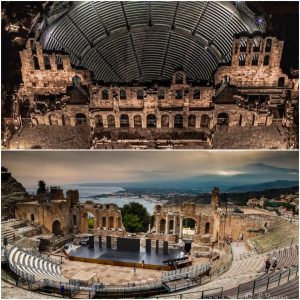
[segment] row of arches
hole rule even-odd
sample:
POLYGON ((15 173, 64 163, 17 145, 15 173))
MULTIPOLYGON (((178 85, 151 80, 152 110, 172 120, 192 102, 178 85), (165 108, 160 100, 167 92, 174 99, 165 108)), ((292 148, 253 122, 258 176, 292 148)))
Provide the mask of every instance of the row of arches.
MULTIPOLYGON (((157 121, 158 117, 153 114, 149 114, 146 118, 146 128, 157 128, 157 121)), ((180 114, 176 114, 174 117, 173 124, 174 128, 184 128, 184 117, 180 114)), ((200 116, 200 127, 205 128, 210 128, 210 118, 207 114, 200 116)), ((129 116, 126 114, 120 114, 120 127, 125 127, 125 128, 130 126, 129 116)), ((170 127, 170 119, 169 115, 165 114, 161 116, 161 127, 166 128, 170 127)), ((133 118, 133 124, 135 128, 142 127, 142 115, 135 115, 133 118)), ((192 114, 188 116, 188 127, 196 127, 196 115, 192 114)), ((95 127, 104 127, 103 117, 100 115, 95 115, 95 127)), ((107 115, 107 121, 108 127, 116 127, 115 120, 115 115, 107 115)))
MULTIPOLYGON (((260 37, 254 37, 252 41, 252 48, 253 52, 259 52, 262 42, 262 38, 260 37)), ((247 37, 245 37, 240 39, 239 48, 240 52, 246 52, 247 50, 247 46, 249 42, 247 37)), ((265 39, 264 51, 267 52, 271 52, 272 48, 272 44, 273 42, 271 38, 266 38, 268 39, 265 39)), ((238 50, 238 46, 236 43, 235 52, 236 54, 238 50)))
MULTIPOLYGON (((169 220, 168 232, 166 232, 166 220, 162 218, 159 223, 159 225, 158 232, 162 234, 175 234, 173 231, 174 224, 174 220, 169 220)), ((189 228, 193 230, 195 230, 197 226, 197 224, 195 220, 191 218, 185 218, 187 219, 183 219, 183 228, 189 228)), ((209 234, 210 232, 210 222, 206 222, 204 228, 204 234, 209 234)), ((178 229, 177 225, 179 224, 175 224, 178 229)))

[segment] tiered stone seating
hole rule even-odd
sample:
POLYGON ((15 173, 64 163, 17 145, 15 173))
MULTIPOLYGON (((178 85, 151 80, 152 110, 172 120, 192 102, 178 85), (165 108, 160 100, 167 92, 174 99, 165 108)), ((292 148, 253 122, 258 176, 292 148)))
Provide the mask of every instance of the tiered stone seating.
POLYGON ((41 280, 50 280, 58 282, 68 283, 70 281, 62 275, 59 265, 47 259, 40 257, 36 257, 32 252, 22 250, 17 247, 13 247, 9 253, 9 264, 12 270, 15 270, 21 277, 25 275, 33 276, 36 281, 41 280))
POLYGON ((188 71, 188 75, 192 78, 208 79, 213 71, 220 62, 229 62, 233 37, 236 32, 251 31, 257 30, 254 17, 245 23, 232 3, 212 2, 202 2, 178 3, 174 1, 154 2, 111 2, 100 1, 95 3, 89 2, 79 2, 75 4, 55 23, 50 25, 43 34, 41 39, 46 50, 64 50, 69 53, 73 64, 83 66, 93 71, 96 79, 107 81, 129 81, 135 79, 170 79, 175 67, 181 66, 188 71))
MULTIPOLYGON (((296 245, 291 247, 290 247, 273 251, 268 254, 271 259, 275 257, 276 258, 278 263, 277 268, 278 269, 287 268, 289 267, 298 265, 299 258, 298 251, 298 246, 296 245)), ((265 266, 261 266, 263 267, 259 270, 260 272, 264 271, 265 266)), ((266 255, 263 256, 266 257, 266 255)))

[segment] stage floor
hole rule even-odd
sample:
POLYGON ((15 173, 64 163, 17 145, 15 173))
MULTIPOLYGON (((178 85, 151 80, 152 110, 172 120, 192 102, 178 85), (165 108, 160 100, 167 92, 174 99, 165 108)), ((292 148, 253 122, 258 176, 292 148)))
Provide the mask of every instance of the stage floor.
POLYGON ((163 249, 160 248, 157 254, 155 248, 151 248, 151 252, 147 254, 145 247, 140 246, 140 252, 126 251, 120 251, 115 248, 107 249, 105 243, 102 242, 102 248, 99 248, 99 244, 95 241, 94 248, 88 248, 88 246, 79 246, 78 248, 74 249, 69 252, 69 256, 76 258, 90 259, 97 260, 101 263, 101 261, 111 261, 125 263, 138 264, 142 264, 143 260, 145 265, 164 266, 163 261, 178 258, 180 255, 180 251, 175 249, 169 249, 169 254, 163 254, 163 249))

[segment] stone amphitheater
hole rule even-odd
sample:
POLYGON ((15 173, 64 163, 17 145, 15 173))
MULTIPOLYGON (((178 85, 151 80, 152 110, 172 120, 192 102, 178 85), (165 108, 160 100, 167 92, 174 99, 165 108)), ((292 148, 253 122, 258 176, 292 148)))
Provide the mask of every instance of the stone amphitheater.
POLYGON ((290 77, 282 71, 281 64, 284 42, 269 34, 268 16, 253 11, 243 2, 150 2, 114 2, 108 5, 104 0, 97 2, 60 2, 45 4, 45 14, 36 16, 32 22, 30 36, 20 53, 22 82, 12 97, 12 115, 4 117, 3 133, 4 137, 3 147, 10 149, 91 149, 224 149, 233 148, 250 149, 254 148, 279 149, 298 148, 297 134, 298 76, 297 70, 290 77))
MULTIPOLYGON (((40 298, 57 297, 82 298, 211 298, 281 298, 298 299, 299 287, 298 267, 299 263, 299 221, 282 218, 264 209, 241 207, 244 213, 236 213, 230 208, 224 210, 218 203, 219 192, 216 187, 212 192, 211 205, 197 205, 189 204, 165 206, 159 205, 155 206, 153 225, 146 234, 142 233, 130 237, 131 233, 125 233, 118 219, 117 211, 113 211, 116 221, 104 221, 105 216, 112 216, 111 212, 91 204, 82 205, 80 215, 85 216, 87 212, 93 212, 96 218, 99 228, 87 229, 84 224, 87 220, 82 217, 74 231, 65 220, 59 232, 56 225, 51 227, 41 219, 36 205, 50 211, 42 213, 49 221, 55 205, 62 205, 62 200, 51 200, 47 203, 22 202, 16 205, 18 219, 3 220, 1 225, 2 269, 2 298, 40 298), (76 258, 73 251, 77 249, 94 253, 94 238, 99 236, 107 239, 105 245, 112 239, 112 250, 118 251, 119 244, 118 239, 139 239, 141 246, 151 247, 153 251, 159 251, 159 241, 172 251, 178 248, 181 254, 158 267, 147 262, 137 263, 111 261, 96 259, 76 258), (195 227, 192 237, 183 230, 183 224, 186 219, 195 220, 195 227), (265 265, 267 259, 277 260, 277 265, 266 272, 265 265), (233 242, 228 242, 228 236, 233 237, 233 242), (82 244, 85 240, 89 244, 82 244)), ((79 194, 70 190, 67 194, 73 202, 79 194)), ((56 197, 62 195, 62 191, 51 188, 51 193, 56 197)), ((68 216, 66 203, 63 218, 77 220, 68 216)), ((72 205, 72 213, 76 213, 76 205, 72 205)), ((100 247, 100 237, 99 244, 95 243, 95 248, 100 247)))

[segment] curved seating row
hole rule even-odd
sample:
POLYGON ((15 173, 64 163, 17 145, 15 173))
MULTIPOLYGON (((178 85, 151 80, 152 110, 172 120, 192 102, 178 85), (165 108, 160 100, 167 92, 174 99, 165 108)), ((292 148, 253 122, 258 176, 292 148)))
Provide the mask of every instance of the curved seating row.
POLYGON ((12 270, 15 270, 22 278, 22 275, 29 275, 24 277, 28 278, 29 277, 34 278, 35 281, 44 280, 49 280, 59 282, 67 283, 70 281, 62 275, 61 272, 60 266, 54 262, 44 258, 35 256, 31 252, 20 249, 14 246, 9 252, 8 257, 9 264, 12 270))
POLYGON ((100 1, 98 2, 85 2, 73 5, 67 13, 46 28, 41 39, 46 50, 64 50, 70 54, 72 63, 86 67, 94 72, 95 79, 106 81, 130 81, 134 79, 169 79, 175 68, 180 66, 188 70, 188 77, 208 80, 219 62, 229 62, 233 38, 234 34, 250 30, 257 28, 253 19, 251 29, 234 8, 229 8, 218 2, 111 2, 100 1))

